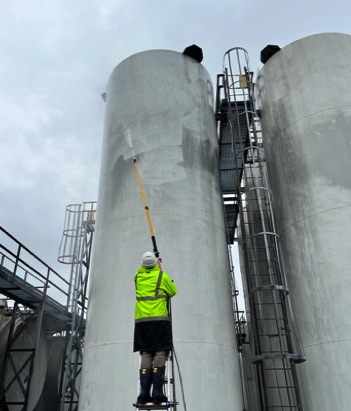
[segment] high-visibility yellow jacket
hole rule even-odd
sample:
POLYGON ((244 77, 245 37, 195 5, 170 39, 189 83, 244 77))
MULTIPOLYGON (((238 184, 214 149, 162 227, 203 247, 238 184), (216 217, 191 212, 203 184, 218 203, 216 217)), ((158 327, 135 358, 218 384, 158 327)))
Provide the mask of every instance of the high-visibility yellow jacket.
POLYGON ((168 300, 176 294, 176 286, 166 272, 160 272, 158 266, 151 268, 140 267, 134 277, 136 292, 134 339, 133 351, 147 352, 166 351, 172 349, 172 330, 171 321, 168 310, 168 300))
POLYGON ((166 272, 160 271, 157 265, 155 267, 149 268, 141 267, 136 273, 134 277, 136 293, 135 320, 146 319, 155 320, 161 317, 168 317, 167 301, 176 294, 176 286, 166 272))

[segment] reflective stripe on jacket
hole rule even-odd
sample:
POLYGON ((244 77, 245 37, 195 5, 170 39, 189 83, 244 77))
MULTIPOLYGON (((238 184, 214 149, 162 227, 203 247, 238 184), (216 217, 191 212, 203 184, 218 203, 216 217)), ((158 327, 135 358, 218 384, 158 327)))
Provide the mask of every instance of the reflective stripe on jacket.
POLYGON ((136 291, 136 295, 135 318, 136 322, 141 322, 151 320, 155 321, 159 319, 164 320, 168 317, 167 300, 176 294, 176 286, 166 272, 160 271, 157 265, 155 267, 149 268, 141 267, 134 276, 136 291))

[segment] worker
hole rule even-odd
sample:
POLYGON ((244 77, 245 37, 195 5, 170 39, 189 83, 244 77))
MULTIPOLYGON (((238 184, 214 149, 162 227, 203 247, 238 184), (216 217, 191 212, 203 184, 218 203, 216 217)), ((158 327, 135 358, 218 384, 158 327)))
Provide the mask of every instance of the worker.
POLYGON ((137 404, 144 404, 151 401, 155 404, 159 404, 168 400, 163 391, 163 386, 166 362, 169 352, 172 348, 172 328, 168 305, 168 300, 176 294, 176 286, 166 272, 160 270, 154 253, 150 252, 145 252, 142 257, 142 265, 134 276, 136 295, 135 317, 134 340, 134 352, 139 351, 141 356, 140 371, 140 384, 141 388, 140 393, 137 399, 137 404), (150 395, 151 384, 153 388, 151 397, 150 395))

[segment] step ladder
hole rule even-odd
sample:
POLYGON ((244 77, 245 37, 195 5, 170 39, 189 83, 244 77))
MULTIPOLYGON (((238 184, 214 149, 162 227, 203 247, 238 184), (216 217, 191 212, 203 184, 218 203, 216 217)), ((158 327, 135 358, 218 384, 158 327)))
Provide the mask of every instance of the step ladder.
MULTIPOLYGON (((144 404, 133 403, 133 405, 136 409, 136 411, 150 411, 159 410, 176 411, 177 409, 178 402, 176 402, 175 389, 174 376, 173 349, 170 353, 166 362, 166 366, 164 380, 163 390, 169 401, 159 404, 148 403, 144 404)), ((138 386, 137 395, 141 394, 140 393, 140 378, 138 378, 138 386)), ((140 369, 140 362, 139 367, 140 369)))

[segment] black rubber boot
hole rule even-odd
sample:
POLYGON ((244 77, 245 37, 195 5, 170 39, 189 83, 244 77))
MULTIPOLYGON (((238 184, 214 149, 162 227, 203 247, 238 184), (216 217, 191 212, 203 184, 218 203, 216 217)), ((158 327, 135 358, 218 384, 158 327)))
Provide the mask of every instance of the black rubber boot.
POLYGON ((152 400, 154 404, 160 404, 163 402, 167 402, 168 400, 166 396, 164 395, 163 390, 165 367, 154 367, 152 371, 153 383, 153 385, 152 400))
POLYGON ((144 368, 139 370, 140 376, 140 384, 141 390, 139 395, 137 399, 137 403, 140 404, 144 404, 148 402, 151 402, 152 400, 150 396, 150 390, 152 382, 152 369, 150 368, 148 369, 144 368))

